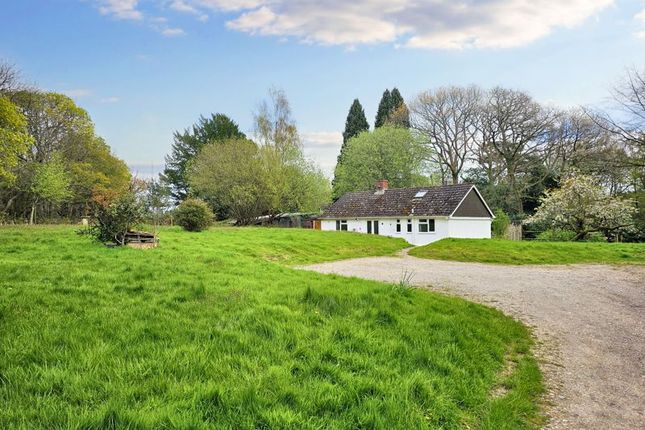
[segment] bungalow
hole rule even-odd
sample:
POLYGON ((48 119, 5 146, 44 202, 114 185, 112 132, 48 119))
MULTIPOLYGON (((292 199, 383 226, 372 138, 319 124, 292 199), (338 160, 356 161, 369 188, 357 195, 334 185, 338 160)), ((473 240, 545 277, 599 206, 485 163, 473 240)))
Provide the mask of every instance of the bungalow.
POLYGON ((494 215, 477 189, 474 185, 466 184, 416 188, 388 189, 388 180, 382 180, 377 183, 376 191, 355 192, 347 193, 334 203, 319 217, 320 229, 328 231, 348 231, 402 238, 414 245, 424 245, 447 237, 460 238, 491 238, 491 223, 494 215))

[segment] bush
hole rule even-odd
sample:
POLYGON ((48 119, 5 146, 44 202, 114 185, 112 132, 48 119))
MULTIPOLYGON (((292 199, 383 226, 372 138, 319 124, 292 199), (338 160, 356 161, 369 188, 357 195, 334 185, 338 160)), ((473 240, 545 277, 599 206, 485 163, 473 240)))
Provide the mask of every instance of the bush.
POLYGON ((95 217, 92 225, 90 229, 91 234, 98 240, 104 243, 113 243, 120 246, 125 244, 125 235, 133 226, 143 221, 145 214, 143 206, 138 202, 134 193, 129 192, 116 196, 106 196, 94 197, 95 207, 95 217))
POLYGON ((493 236, 497 238, 501 238, 505 237, 507 229, 510 224, 510 218, 503 210, 498 208, 494 212, 495 217, 492 221, 491 225, 493 236))
POLYGON ((536 239, 540 241, 549 241, 553 242, 562 241, 571 241, 575 239, 576 233, 572 231, 560 229, 548 229, 538 234, 536 239))
POLYGON ((176 223, 188 231, 193 231, 197 232, 206 229, 211 224, 213 217, 213 212, 207 203, 200 199, 190 198, 185 200, 175 209, 174 214, 176 223))

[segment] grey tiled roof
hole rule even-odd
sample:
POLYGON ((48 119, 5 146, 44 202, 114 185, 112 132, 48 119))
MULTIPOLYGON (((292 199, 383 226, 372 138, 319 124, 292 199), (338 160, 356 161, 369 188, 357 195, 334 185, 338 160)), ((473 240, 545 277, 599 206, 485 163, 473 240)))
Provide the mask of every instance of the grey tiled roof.
POLYGON ((377 194, 373 191, 355 192, 347 193, 334 203, 322 214, 321 218, 355 218, 383 216, 387 217, 406 216, 447 216, 451 215, 468 192, 472 188, 472 184, 459 184, 434 187, 428 187, 393 189, 388 189, 382 194, 377 194), (422 190, 428 190, 424 197, 415 199, 415 195, 422 190))

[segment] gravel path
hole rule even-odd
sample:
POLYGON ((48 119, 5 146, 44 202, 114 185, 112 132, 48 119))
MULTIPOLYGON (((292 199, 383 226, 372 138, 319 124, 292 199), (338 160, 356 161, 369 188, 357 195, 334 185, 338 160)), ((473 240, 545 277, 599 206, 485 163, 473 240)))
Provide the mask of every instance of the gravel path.
POLYGON ((548 392, 545 399, 550 420, 545 428, 554 429, 645 429, 645 266, 572 265, 564 266, 505 266, 420 259, 403 254, 398 257, 376 257, 341 261, 308 266, 302 269, 397 283, 406 271, 413 274, 412 284, 459 295, 497 308, 518 318, 533 328, 538 340, 536 353, 546 378, 548 392))

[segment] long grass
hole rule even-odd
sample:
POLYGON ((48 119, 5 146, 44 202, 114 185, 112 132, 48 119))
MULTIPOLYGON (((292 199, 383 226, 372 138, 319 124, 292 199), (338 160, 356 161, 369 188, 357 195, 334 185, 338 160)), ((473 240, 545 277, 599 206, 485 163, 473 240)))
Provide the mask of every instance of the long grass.
POLYGON ((197 235, 169 228, 161 231, 161 247, 152 250, 110 249, 76 235, 70 227, 0 228, 0 429, 382 429, 531 428, 537 421, 536 399, 542 388, 527 329, 498 311, 455 298, 385 284, 294 270, 289 265, 366 255, 391 254, 406 245, 399 240, 355 234, 273 229, 214 229, 197 235), (504 374, 509 359, 515 363, 512 374, 504 374), (493 394, 502 386, 504 395, 493 394))
POLYGON ((445 239, 411 250, 410 255, 420 258, 515 265, 536 264, 641 264, 645 263, 645 244, 631 243, 566 242, 519 241, 480 239, 445 239))

